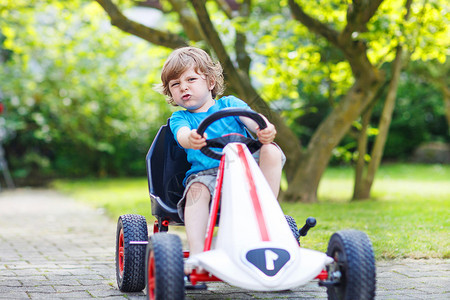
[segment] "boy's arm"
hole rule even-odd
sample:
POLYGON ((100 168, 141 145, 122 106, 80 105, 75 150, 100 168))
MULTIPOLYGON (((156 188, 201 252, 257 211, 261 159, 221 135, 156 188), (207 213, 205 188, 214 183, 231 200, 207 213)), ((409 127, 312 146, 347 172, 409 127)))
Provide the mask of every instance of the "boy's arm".
POLYGON ((188 127, 182 127, 178 130, 177 135, 177 140, 180 145, 184 148, 189 149, 193 149, 197 150, 202 148, 202 147, 206 146, 206 134, 205 132, 205 137, 200 136, 197 132, 196 129, 192 129, 192 130, 188 127))
POLYGON ((264 115, 260 114, 260 115, 265 121, 267 125, 266 129, 260 130, 259 127, 256 122, 249 118, 245 117, 240 117, 240 119, 249 130, 257 134, 257 136, 260 142, 264 144, 268 144, 272 142, 275 138, 276 134, 277 133, 274 125, 268 121, 268 120, 264 115))

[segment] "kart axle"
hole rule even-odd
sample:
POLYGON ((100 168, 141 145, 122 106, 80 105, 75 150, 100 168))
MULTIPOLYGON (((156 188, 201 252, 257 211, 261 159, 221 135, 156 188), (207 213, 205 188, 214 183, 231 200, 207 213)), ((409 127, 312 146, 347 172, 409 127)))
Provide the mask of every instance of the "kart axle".
POLYGON ((148 241, 130 241, 129 244, 132 245, 147 245, 148 243, 148 241))
POLYGON ((195 286, 198 282, 203 282, 218 281, 222 281, 222 280, 208 273, 205 273, 199 274, 194 270, 188 277, 190 282, 195 286))
POLYGON ((325 270, 323 270, 316 278, 320 280, 319 282, 319 286, 326 287, 328 288, 329 287, 339 286, 341 282, 342 273, 339 271, 335 271, 331 273, 329 273, 325 270), (326 280, 328 279, 328 275, 332 275, 330 276, 330 280, 326 280))
POLYGON ((321 281, 326 281, 324 280, 328 279, 328 274, 327 270, 324 269, 324 271, 323 269, 319 275, 316 275, 318 276, 314 279, 319 279, 321 281))
POLYGON ((338 286, 340 285, 340 282, 338 281, 319 281, 319 286, 324 287, 328 287, 326 288, 338 286))
POLYGON ((188 290, 206 290, 208 289, 206 284, 202 283, 204 284, 190 285, 185 285, 185 289, 188 290))

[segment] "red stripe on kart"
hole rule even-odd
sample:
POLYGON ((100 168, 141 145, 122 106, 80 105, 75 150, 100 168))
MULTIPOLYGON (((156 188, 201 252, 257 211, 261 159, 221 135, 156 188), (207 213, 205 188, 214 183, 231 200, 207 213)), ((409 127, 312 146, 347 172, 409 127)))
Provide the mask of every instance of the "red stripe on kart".
POLYGON ((211 248, 212 241, 214 230, 215 225, 217 221, 217 215, 218 213, 221 194, 221 190, 223 181, 223 177, 225 162, 225 155, 223 155, 219 167, 216 182, 214 197, 211 206, 211 211, 207 227, 206 238, 205 236, 204 252, 209 251, 211 248))
POLYGON ((261 237, 263 241, 270 241, 268 232, 261 205, 260 201, 250 168, 249 163, 245 155, 244 149, 242 145, 237 144, 238 154, 243 164, 245 171, 246 177, 248 182, 249 190, 252 202, 256 216, 258 225, 260 230, 261 237))

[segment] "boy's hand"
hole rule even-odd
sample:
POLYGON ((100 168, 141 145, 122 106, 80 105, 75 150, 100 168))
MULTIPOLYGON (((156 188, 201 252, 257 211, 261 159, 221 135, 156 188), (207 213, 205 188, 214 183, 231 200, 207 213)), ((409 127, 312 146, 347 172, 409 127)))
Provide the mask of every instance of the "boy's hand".
POLYGON ((266 120, 267 126, 266 128, 262 130, 259 129, 258 128, 256 133, 259 140, 262 144, 267 144, 272 143, 275 138, 276 134, 277 133, 274 125, 267 121, 267 118, 266 120))
POLYGON ((189 148, 197 150, 203 148, 205 145, 206 147, 206 132, 204 135, 205 137, 202 137, 202 136, 198 134, 196 129, 192 129, 188 137, 189 146, 191 146, 189 148))

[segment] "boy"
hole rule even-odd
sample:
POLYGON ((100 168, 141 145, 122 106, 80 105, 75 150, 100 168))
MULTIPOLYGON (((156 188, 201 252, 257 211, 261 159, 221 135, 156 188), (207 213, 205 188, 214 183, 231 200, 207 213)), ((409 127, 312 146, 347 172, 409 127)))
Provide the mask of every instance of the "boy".
MULTIPOLYGON (((209 213, 209 205, 215 186, 218 165, 219 161, 206 156, 199 150, 206 145, 206 139, 197 133, 196 129, 202 120, 211 114, 223 108, 230 107, 236 107, 249 108, 246 103, 233 96, 223 97, 216 101, 215 97, 223 92, 224 88, 222 69, 219 63, 215 63, 207 53, 200 49, 192 47, 185 47, 176 50, 170 55, 163 67, 161 76, 162 84, 161 89, 170 104, 182 107, 186 110, 177 111, 173 113, 170 119, 170 126, 175 138, 180 146, 184 148, 187 154, 187 160, 193 165, 187 173, 184 183, 186 187, 183 198, 178 205, 180 217, 184 219, 191 256, 203 251, 203 247, 209 213)), ((253 120, 243 117, 229 117, 218 120, 209 126, 205 134, 210 138, 216 138, 228 133, 239 133, 245 135, 245 127, 256 133, 259 140, 263 145, 259 151, 259 164, 276 198, 278 195, 284 155, 279 147, 273 143, 276 133, 275 127, 263 116, 267 124, 267 129, 259 130, 253 120)))

